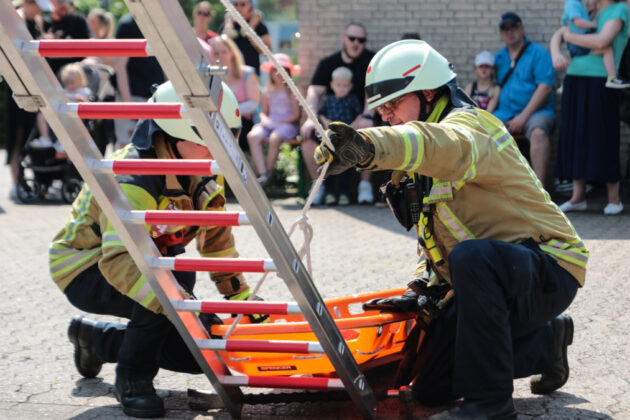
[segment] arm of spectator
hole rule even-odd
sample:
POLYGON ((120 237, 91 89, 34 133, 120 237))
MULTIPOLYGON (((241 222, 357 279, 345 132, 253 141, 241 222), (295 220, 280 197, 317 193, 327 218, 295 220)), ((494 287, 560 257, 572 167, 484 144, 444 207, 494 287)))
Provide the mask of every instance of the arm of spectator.
POLYGON ((472 83, 468 83, 464 89, 467 95, 470 96, 472 95, 472 83))
POLYGON ((487 107, 486 111, 487 111, 491 113, 495 111, 498 105, 499 99, 500 94, 501 90, 500 86, 496 85, 492 88, 493 92, 487 107))
POLYGON ((607 47, 611 44, 615 37, 624 26, 624 22, 620 19, 611 19, 605 23, 600 32, 595 34, 577 34, 571 33, 568 29, 563 31, 562 33, 564 41, 586 48, 595 49, 603 49, 607 47))
POLYGON ((573 22, 578 28, 585 29, 596 29, 598 25, 596 21, 585 20, 585 19, 578 17, 573 18, 573 22))
MULTIPOLYGON (((314 113, 317 113, 320 105, 321 97, 326 93, 326 87, 322 85, 309 85, 308 89, 307 87, 306 101, 308 105, 314 113)), ((310 138, 311 133, 315 127, 315 123, 311 119, 307 118, 302 125, 300 129, 300 134, 303 139, 307 139, 310 138)))
POLYGON ((563 39, 563 32, 565 31, 564 26, 555 32, 552 36, 550 43, 550 51, 552 58, 553 65, 556 70, 560 70, 564 71, 568 68, 569 60, 561 53, 560 49, 563 39))
POLYGON ((375 126, 373 120, 374 111, 368 109, 367 98, 363 107, 363 113, 358 116, 352 123, 351 126, 356 129, 367 128, 375 126))
POLYGON ((508 131, 513 134, 518 133, 523 133, 523 130, 528 120, 535 112, 543 107, 548 99, 549 95, 553 89, 551 85, 540 83, 537 87, 527 105, 520 114, 519 114, 507 123, 508 131))
POLYGON ((114 69, 116 74, 117 84, 121 99, 122 102, 130 102, 132 101, 128 78, 127 65, 128 57, 121 57, 116 59, 114 69))
POLYGON ((268 95, 264 93, 260 96, 262 96, 261 111, 259 114, 260 121, 263 126, 266 127, 271 121, 269 117, 269 104, 268 95))

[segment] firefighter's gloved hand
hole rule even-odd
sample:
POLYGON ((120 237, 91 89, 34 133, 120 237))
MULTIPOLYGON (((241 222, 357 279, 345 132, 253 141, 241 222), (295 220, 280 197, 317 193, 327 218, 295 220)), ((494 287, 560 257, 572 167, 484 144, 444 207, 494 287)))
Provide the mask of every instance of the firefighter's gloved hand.
POLYGON ((402 296, 373 299, 363 304, 363 310, 379 310, 389 312, 401 312, 418 313, 419 309, 418 305, 420 296, 412 290, 408 289, 402 296))
POLYGON ((342 122, 331 122, 327 131, 327 135, 335 149, 333 153, 323 141, 315 150, 314 155, 314 159, 317 165, 321 166, 330 161, 330 164, 327 173, 331 175, 339 174, 352 167, 357 165, 364 166, 368 165, 374 157, 374 147, 352 127, 342 122))
MULTIPOLYGON (((251 288, 245 291, 231 296, 226 296, 226 300, 236 301, 240 300, 242 301, 247 300, 252 293, 251 288)), ((269 314, 248 314, 247 316, 249 317, 252 323, 264 323, 269 321, 269 314)), ((256 301, 263 301, 265 300, 258 296, 254 296, 251 300, 256 301)), ((237 315, 232 314, 233 317, 237 315)))
POLYGON ((213 335, 211 332, 211 325, 222 325, 223 323, 221 319, 217 315, 213 313, 200 313, 198 316, 203 325, 212 338, 217 339, 221 339, 221 336, 213 335))

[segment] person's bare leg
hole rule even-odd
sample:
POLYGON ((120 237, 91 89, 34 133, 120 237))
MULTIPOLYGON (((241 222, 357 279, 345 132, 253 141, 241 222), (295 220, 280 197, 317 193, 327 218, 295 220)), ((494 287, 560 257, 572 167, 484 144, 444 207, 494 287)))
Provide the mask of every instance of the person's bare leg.
POLYGON ((307 138, 307 139, 302 141, 301 146, 301 150, 307 169, 312 181, 316 180, 318 175, 317 170, 317 165, 315 162, 313 157, 315 149, 319 144, 313 140, 307 138))
POLYGON ((530 157, 533 170, 543 185, 545 185, 546 171, 550 153, 550 142, 548 137, 542 128, 536 127, 531 132, 529 140, 530 142, 530 157))
POLYGON ((262 144, 264 137, 263 133, 262 133, 257 130, 255 131, 251 131, 247 136, 248 141, 251 155, 259 175, 263 175, 266 171, 265 165, 265 161, 262 144))
POLYGON ((573 189, 572 196, 569 201, 573 204, 581 203, 581 202, 585 201, 585 184, 586 186, 585 180, 572 180, 573 189))
POLYGON ((270 135, 269 142, 269 146, 267 154, 266 163, 267 171, 271 172, 277 160, 279 153, 280 148, 284 140, 280 134, 274 132, 270 135))
POLYGON ((611 183, 606 183, 607 193, 608 199, 608 203, 613 204, 620 204, 620 182, 618 181, 619 182, 611 183))

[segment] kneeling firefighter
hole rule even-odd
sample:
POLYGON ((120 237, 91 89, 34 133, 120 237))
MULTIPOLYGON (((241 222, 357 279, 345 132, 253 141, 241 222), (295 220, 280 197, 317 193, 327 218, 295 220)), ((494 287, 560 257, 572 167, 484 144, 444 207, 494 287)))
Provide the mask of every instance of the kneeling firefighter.
MULTIPOLYGON (((75 348, 75 366, 84 377, 96 377, 104 362, 117 362, 114 391, 127 415, 142 417, 164 416, 164 404, 153 388, 153 379, 160 368, 182 372, 202 373, 199 367, 175 328, 164 314, 160 303, 86 185, 73 204, 70 220, 54 239, 50 249, 50 271, 53 279, 73 305, 86 312, 111 315, 130 319, 127 325, 91 321, 80 316, 73 319, 68 330, 69 337, 75 348)), ((135 210, 224 210, 225 199, 221 180, 216 177, 161 175, 118 175, 117 180, 135 210)), ((210 153, 189 119, 171 120, 139 120, 133 135, 131 144, 115 153, 113 157, 119 159, 211 159, 210 153)), ((163 256, 179 255, 191 240, 196 237, 198 252, 205 257, 238 257, 230 227, 152 226, 146 228, 163 256)), ((245 299, 252 293, 242 273, 227 273, 211 272, 210 276, 226 299, 245 299)), ((223 84, 223 97, 220 112, 237 139, 241 128, 241 121, 237 101, 227 85, 223 84)), ((159 86, 149 102, 180 102, 171 84, 167 82, 159 86)), ((186 292, 192 296, 196 272, 172 272, 186 292)), ((201 314, 204 325, 222 322, 214 315, 201 314)), ((255 314, 254 321, 262 321, 265 316, 255 314)))
POLYGON ((394 170, 391 182, 384 188, 387 201, 405 229, 417 228, 419 248, 423 253, 407 292, 402 297, 369 301, 365 306, 371 309, 417 312, 420 320, 432 319, 410 375, 414 396, 423 404, 441 404, 463 397, 462 404, 433 418, 517 418, 512 399, 513 379, 532 375, 531 390, 537 394, 546 394, 561 387, 568 379, 567 347, 573 340, 573 321, 563 313, 584 283, 588 252, 572 225, 552 201, 519 151, 514 140, 500 121, 474 104, 457 85, 450 63, 425 41, 404 40, 386 46, 373 57, 366 74, 366 95, 370 109, 376 109, 391 126, 356 130, 342 123, 331 123, 328 131, 335 153, 323 144, 316 149, 315 158, 320 165, 330 161, 329 174, 339 173, 353 166, 367 170, 394 170))

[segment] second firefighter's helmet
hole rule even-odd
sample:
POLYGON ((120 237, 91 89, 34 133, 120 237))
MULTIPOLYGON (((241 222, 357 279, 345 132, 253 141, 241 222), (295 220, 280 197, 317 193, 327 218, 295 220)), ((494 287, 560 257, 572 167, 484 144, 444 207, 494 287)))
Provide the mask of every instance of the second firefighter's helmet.
POLYGON ((439 88, 451 82, 456 76, 449 61, 424 41, 418 40, 401 40, 388 45, 383 48, 372 58, 367 69, 365 90, 369 109, 373 109, 387 102, 410 92, 439 88))
MULTIPOLYGON (((205 145, 204 141, 199 137, 191 119, 186 118, 184 119, 154 119, 155 123, 166 133, 175 138, 190 141, 201 145, 205 145)), ((222 81, 222 87, 223 93, 219 111, 236 138, 242 127, 242 123, 237 100, 230 88, 222 81)), ((169 103, 181 102, 171 82, 167 81, 159 86, 149 101, 157 103, 169 103)))

